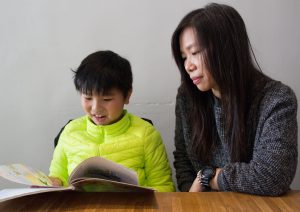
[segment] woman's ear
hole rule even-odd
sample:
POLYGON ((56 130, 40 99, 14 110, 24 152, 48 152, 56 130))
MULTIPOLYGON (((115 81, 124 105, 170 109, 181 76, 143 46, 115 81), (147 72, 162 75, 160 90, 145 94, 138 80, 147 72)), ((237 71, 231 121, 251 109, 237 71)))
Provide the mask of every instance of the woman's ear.
POLYGON ((126 97, 125 98, 125 104, 129 104, 129 100, 131 96, 132 92, 132 90, 131 88, 128 92, 126 97))

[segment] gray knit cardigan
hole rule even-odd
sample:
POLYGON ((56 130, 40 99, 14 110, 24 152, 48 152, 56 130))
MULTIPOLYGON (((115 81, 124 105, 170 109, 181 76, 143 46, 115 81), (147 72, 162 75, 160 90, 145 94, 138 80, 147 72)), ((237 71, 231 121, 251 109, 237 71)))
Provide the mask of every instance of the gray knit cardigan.
MULTIPOLYGON (((222 168, 217 180, 221 191, 233 191, 261 195, 277 196, 282 194, 287 191, 295 175, 297 164, 297 158, 298 154, 297 149, 297 101, 294 92, 287 86, 280 82, 269 79, 265 82, 263 87, 255 91, 250 104, 249 117, 246 123, 247 138, 250 143, 251 149, 248 150, 248 162, 241 162, 231 163, 230 156, 224 136, 224 124, 221 118, 221 108, 219 102, 215 99, 214 109, 215 121, 219 139, 217 147, 214 151, 209 165, 222 168)), ((176 116, 175 139, 174 164, 176 172, 177 184, 180 191, 188 191, 196 177, 197 172, 205 165, 199 160, 193 158, 188 150, 191 143, 191 123, 187 120, 188 106, 187 98, 179 87, 176 102, 176 116)))

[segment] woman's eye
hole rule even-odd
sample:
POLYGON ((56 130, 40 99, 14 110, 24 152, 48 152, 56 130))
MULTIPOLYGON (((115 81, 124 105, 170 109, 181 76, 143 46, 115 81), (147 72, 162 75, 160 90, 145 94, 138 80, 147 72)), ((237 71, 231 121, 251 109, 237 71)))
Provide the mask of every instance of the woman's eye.
POLYGON ((192 53, 192 55, 196 55, 200 53, 200 51, 196 51, 192 53))

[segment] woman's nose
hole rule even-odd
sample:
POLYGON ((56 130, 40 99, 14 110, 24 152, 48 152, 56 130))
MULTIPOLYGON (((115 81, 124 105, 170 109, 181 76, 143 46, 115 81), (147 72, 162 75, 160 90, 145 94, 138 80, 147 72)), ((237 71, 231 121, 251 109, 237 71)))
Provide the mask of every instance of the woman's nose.
POLYGON ((195 70, 196 69, 196 65, 189 60, 186 60, 185 63, 185 68, 187 72, 190 72, 195 70))

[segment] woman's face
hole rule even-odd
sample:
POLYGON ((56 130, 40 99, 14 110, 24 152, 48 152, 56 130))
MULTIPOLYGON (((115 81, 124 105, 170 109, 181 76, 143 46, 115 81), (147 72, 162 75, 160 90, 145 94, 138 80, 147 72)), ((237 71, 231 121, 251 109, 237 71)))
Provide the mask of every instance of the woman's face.
POLYGON ((195 85, 199 90, 204 92, 207 91, 212 90, 214 95, 220 98, 220 94, 219 89, 215 81, 207 68, 203 59, 203 50, 198 44, 196 35, 192 27, 186 27, 182 32, 179 39, 182 58, 184 59, 184 66, 190 78, 195 85))

